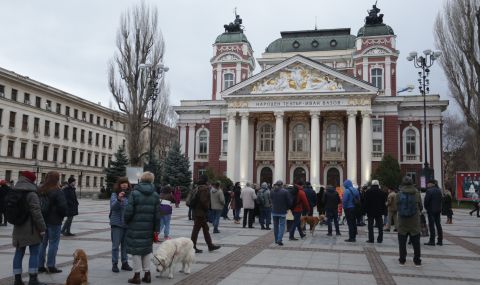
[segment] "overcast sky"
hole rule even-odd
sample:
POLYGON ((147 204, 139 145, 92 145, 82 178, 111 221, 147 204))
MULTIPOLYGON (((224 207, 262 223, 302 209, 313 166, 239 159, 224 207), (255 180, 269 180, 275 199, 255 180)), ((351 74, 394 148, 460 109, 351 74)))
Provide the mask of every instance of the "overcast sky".
MULTIPOLYGON (((113 100, 107 86, 107 63, 115 51, 115 37, 121 13, 140 1, 134 0, 41 0, 0 0, 0 66, 81 97, 108 106, 113 100)), ((155 5, 159 11, 159 23, 166 42, 165 64, 170 68, 166 77, 171 89, 171 100, 174 105, 185 99, 209 99, 211 95, 211 66, 209 61, 212 55, 212 45, 217 36, 224 31, 223 25, 234 20, 234 6, 243 20, 246 34, 254 50, 254 56, 258 59, 270 42, 280 37, 280 31, 306 30, 314 28, 316 17, 318 29, 351 28, 351 33, 355 35, 364 22, 367 12, 375 1, 371 0, 212 0, 205 1, 191 0, 162 1, 158 0, 145 0, 146 4, 155 5)), ((392 27, 397 37, 397 48, 400 52, 397 75, 397 88, 417 83, 417 70, 405 58, 412 49, 420 52, 428 48, 434 49, 433 26, 437 13, 443 9, 443 0, 378 0, 378 6, 385 15, 384 22, 392 27)), ((443 99, 449 98, 446 80, 439 64, 434 65, 430 79, 432 93, 439 93, 443 99)), ((419 94, 417 89, 410 94, 419 94)))

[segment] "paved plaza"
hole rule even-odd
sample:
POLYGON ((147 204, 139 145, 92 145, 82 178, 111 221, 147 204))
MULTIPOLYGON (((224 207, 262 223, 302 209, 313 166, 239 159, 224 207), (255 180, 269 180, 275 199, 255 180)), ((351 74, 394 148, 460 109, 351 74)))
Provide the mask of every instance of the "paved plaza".
MULTIPOLYGON (((208 252, 203 236, 199 236, 199 248, 204 249, 204 253, 196 255, 196 261, 192 268, 192 274, 175 273, 174 279, 163 278, 153 278, 152 284, 219 284, 226 285, 243 284, 356 284, 438 284, 479 284, 480 280, 480 218, 471 217, 466 210, 454 210, 454 225, 443 225, 445 233, 444 246, 428 247, 423 245, 428 239, 422 238, 422 253, 423 266, 419 268, 415 267, 412 261, 412 247, 408 248, 409 254, 406 266, 398 266, 397 238, 394 233, 386 233, 382 244, 366 244, 366 227, 360 227, 356 244, 345 243, 347 227, 341 225, 342 237, 326 237, 326 226, 317 228, 315 236, 308 235, 306 239, 297 241, 289 241, 286 234, 283 247, 277 246, 273 241, 273 234, 269 231, 260 230, 257 222, 257 229, 246 229, 229 221, 221 221, 220 234, 212 235, 214 241, 223 247, 215 252, 208 252)), ((49 284, 64 284, 71 267, 73 250, 83 248, 89 256, 89 284, 127 284, 127 279, 132 276, 132 272, 111 273, 109 212, 108 201, 80 199, 80 215, 75 217, 72 229, 76 236, 67 238, 62 237, 57 258, 57 265, 64 271, 59 274, 40 274, 40 280, 49 284)), ((11 277, 13 253, 14 249, 11 245, 12 225, 0 228, 0 284, 13 284, 11 277)), ((190 237, 193 222, 186 218, 187 209, 183 203, 180 208, 174 210, 171 229, 171 237, 190 237)), ((28 255, 24 261, 24 271, 27 266, 28 255)))

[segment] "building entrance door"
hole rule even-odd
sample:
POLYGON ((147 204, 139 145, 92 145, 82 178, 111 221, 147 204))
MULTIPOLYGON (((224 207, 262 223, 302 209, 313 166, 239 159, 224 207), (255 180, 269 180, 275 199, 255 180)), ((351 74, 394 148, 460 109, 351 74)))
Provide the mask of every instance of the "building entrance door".
POLYGON ((271 186, 272 185, 273 175, 272 171, 270 167, 263 167, 260 173, 260 183, 266 182, 267 183, 271 186))
POLYGON ((302 167, 296 167, 293 173, 293 180, 295 184, 300 184, 300 183, 304 184, 306 181, 306 172, 304 168, 302 167))
POLYGON ((330 186, 339 187, 340 185, 340 174, 338 169, 334 167, 331 167, 327 172, 327 185, 332 185, 330 186))

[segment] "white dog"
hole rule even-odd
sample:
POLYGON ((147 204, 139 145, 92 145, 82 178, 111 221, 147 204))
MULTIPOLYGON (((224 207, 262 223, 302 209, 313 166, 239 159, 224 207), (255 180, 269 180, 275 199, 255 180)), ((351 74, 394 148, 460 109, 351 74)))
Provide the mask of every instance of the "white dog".
POLYGON ((181 262, 183 266, 180 272, 184 272, 186 274, 190 274, 190 267, 194 260, 195 256, 195 251, 193 247, 193 242, 188 238, 181 237, 175 239, 167 240, 160 244, 153 256, 152 261, 156 267, 158 272, 160 272, 160 276, 162 276, 164 272, 168 270, 168 278, 172 279, 176 264, 181 262))

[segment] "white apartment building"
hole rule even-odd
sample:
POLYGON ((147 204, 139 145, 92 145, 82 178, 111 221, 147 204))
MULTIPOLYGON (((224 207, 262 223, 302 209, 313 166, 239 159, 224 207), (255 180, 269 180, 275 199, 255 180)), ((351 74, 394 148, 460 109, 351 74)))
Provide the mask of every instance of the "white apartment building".
POLYGON ((60 171, 62 182, 72 175, 77 179, 78 188, 85 192, 97 192, 105 182, 104 168, 108 166, 114 154, 120 145, 125 143, 125 125, 121 122, 122 114, 118 112, 81 98, 8 70, 0 68, 0 179, 13 180, 17 182, 19 171, 28 170, 37 173, 39 184, 43 179, 48 171, 60 171))

